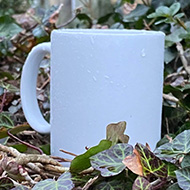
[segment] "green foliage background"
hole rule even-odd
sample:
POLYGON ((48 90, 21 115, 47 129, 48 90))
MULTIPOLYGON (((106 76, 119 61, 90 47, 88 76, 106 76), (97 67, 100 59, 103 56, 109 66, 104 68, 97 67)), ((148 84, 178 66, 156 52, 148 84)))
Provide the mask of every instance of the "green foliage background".
MULTIPOLYGON (((6 136, 6 130, 13 129, 16 125, 21 124, 25 121, 21 108, 19 91, 20 79, 23 64, 31 48, 39 43, 50 40, 50 35, 53 29, 68 28, 91 28, 132 29, 140 29, 147 30, 162 31, 166 34, 165 43, 165 48, 163 96, 162 130, 161 133, 163 138, 158 142, 156 151, 152 155, 144 146, 136 145, 143 157, 146 161, 143 166, 148 174, 143 178, 139 177, 135 179, 134 174, 128 173, 131 182, 127 181, 122 172, 124 167, 121 165, 122 170, 117 170, 117 176, 104 180, 104 176, 96 183, 92 189, 107 189, 111 188, 126 189, 122 187, 141 189, 151 189, 151 181, 147 176, 160 179, 166 182, 160 189, 188 189, 190 185, 189 179, 182 183, 184 179, 190 178, 189 159, 189 144, 190 114, 190 15, 190 0, 142 0, 143 4, 134 5, 134 1, 130 0, 100 0, 94 1, 90 0, 82 1, 82 8, 77 8, 73 18, 66 23, 57 26, 58 20, 52 22, 52 15, 58 9, 59 5, 52 6, 48 11, 41 8, 35 7, 31 10, 32 1, 20 1, 0 0, 0 99, 0 127, 3 132, 2 138, 6 136), (159 177, 154 165, 151 161, 152 160, 160 164, 165 177, 159 177), (167 162, 174 164, 173 158, 178 164, 172 167, 167 162), (173 184, 169 181, 170 176, 175 183, 173 184), (184 158, 183 162, 179 163, 180 157, 184 158), (170 137, 174 138, 171 144, 170 137), (147 169, 147 164, 152 167, 147 169), (164 173, 167 167, 167 173, 164 173), (17 16, 22 13, 21 17, 17 16)), ((47 120, 49 117, 49 86, 47 83, 38 98, 41 109, 47 120)), ((97 164, 96 168, 102 172, 102 168, 109 170, 108 174, 113 173, 118 163, 105 165, 99 165, 96 161, 103 152, 91 158, 91 165, 97 164)), ((40 70, 39 78, 40 78, 39 86, 43 86, 49 75, 49 62, 47 58, 40 70)), ((66 174, 60 181, 71 176, 66 174)), ((49 181, 50 185, 59 182, 49 181)), ((116 146, 122 153, 123 149, 116 146)), ((68 178, 70 183, 73 176, 68 178)))

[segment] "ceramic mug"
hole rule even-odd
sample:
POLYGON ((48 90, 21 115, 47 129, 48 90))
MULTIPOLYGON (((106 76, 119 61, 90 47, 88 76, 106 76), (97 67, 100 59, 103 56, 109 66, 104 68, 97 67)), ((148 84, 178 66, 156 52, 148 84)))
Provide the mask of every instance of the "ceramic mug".
POLYGON ((134 30, 122 30, 74 29, 65 29, 61 30, 53 30, 51 37, 51 43, 43 43, 33 48, 28 57, 24 65, 21 80, 21 98, 23 110, 27 120, 33 129, 41 133, 51 133, 51 154, 57 156, 68 157, 58 150, 63 149, 77 154, 84 153, 86 147, 91 147, 98 144, 101 139, 105 139, 106 133, 106 126, 111 123, 116 123, 120 121, 127 121, 127 127, 126 133, 130 136, 129 144, 135 144, 136 142, 147 143, 153 148, 160 137, 162 103, 163 73, 164 45, 164 33, 152 31, 134 30), (50 117, 50 124, 45 121, 39 109, 36 97, 36 85, 39 66, 43 58, 47 53, 51 53, 51 62, 50 107, 51 112, 50 117))

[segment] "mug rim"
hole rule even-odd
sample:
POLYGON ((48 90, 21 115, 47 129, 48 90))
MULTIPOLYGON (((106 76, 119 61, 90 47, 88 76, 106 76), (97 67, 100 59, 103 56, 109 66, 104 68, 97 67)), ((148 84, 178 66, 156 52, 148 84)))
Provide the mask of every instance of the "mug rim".
POLYGON ((57 34, 70 34, 87 35, 108 35, 106 34, 113 35, 127 35, 131 36, 148 35, 154 35, 165 36, 165 33, 164 33, 160 31, 150 31, 146 30, 128 29, 56 29, 52 31, 52 34, 56 33, 57 34))

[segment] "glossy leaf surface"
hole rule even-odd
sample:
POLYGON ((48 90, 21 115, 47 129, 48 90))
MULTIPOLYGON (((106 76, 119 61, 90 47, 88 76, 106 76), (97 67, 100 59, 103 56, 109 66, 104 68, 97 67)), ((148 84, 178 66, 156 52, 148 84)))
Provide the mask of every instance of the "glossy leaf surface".
POLYGON ((122 162, 126 156, 132 154, 133 148, 131 145, 123 143, 119 144, 117 144, 112 147, 109 149, 99 153, 95 155, 90 158, 92 167, 100 171, 102 176, 105 177, 117 175, 125 169, 125 165, 122 162))
POLYGON ((36 184, 33 188, 33 190, 45 190, 49 189, 54 190, 59 190, 63 189, 65 190, 69 190, 73 189, 74 185, 71 179, 71 174, 69 172, 62 174, 58 179, 57 181, 56 181, 52 179, 47 179, 36 184))
POLYGON ((151 188, 152 190, 151 185, 148 180, 147 181, 144 177, 138 176, 135 181, 133 185, 133 186, 132 190, 151 190, 151 188))

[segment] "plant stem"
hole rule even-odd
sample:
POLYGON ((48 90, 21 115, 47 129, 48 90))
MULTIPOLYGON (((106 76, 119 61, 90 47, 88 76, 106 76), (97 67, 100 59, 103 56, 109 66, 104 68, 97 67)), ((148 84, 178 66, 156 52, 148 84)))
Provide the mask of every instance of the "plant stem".
POLYGON ((149 0, 142 0, 143 4, 146 6, 150 6, 150 4, 149 0))
POLYGON ((178 18, 176 18, 177 23, 183 28, 187 31, 187 27, 185 25, 183 21, 178 18))
POLYGON ((69 155, 74 156, 76 157, 77 155, 73 153, 66 151, 62 149, 60 149, 60 151, 69 155))
POLYGON ((18 141, 23 144, 26 145, 26 146, 31 148, 37 151, 41 154, 44 154, 42 150, 38 147, 32 145, 21 140, 15 136, 10 132, 10 130, 7 131, 8 136, 9 136, 15 140, 18 141))
POLYGON ((176 49, 178 50, 180 58, 184 68, 188 75, 190 75, 190 68, 188 66, 188 62, 184 55, 184 52, 182 44, 179 42, 177 43, 176 44, 176 49))
POLYGON ((59 29, 64 27, 69 24, 74 20, 75 20, 75 19, 77 16, 81 11, 81 7, 77 7, 79 8, 76 8, 75 13, 75 15, 70 19, 66 22, 62 24, 57 26, 56 28, 59 29))

